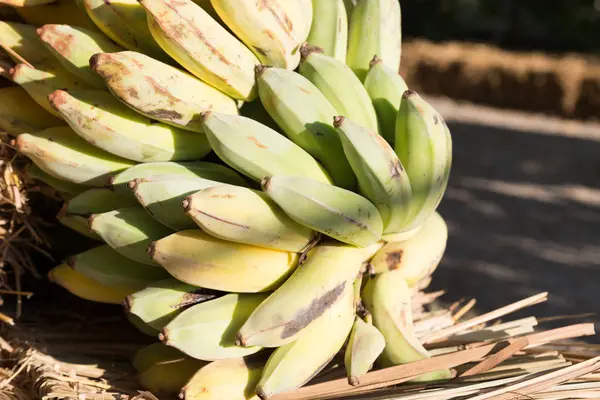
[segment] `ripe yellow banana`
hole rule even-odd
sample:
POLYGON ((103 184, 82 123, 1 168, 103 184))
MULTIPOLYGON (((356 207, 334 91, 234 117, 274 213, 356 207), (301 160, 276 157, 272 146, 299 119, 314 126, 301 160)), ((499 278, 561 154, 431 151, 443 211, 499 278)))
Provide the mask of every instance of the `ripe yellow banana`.
POLYGON ((60 179, 57 178, 45 172, 33 163, 30 163, 25 166, 25 175, 31 179, 34 179, 43 182, 58 192, 63 198, 68 199, 73 197, 87 190, 88 187, 60 179))
POLYGON ((211 235, 221 239, 278 250, 294 252, 302 252, 315 237, 315 232, 311 229, 297 223, 288 217, 266 194, 247 188, 229 185, 219 185, 206 188, 188 196, 183 204, 186 213, 200 228, 211 235))
POLYGON ((337 244, 323 244, 316 247, 309 252, 306 261, 298 267, 292 276, 253 312, 238 332, 238 344, 245 346, 279 347, 285 345, 305 336, 308 329, 326 317, 328 311, 335 307, 337 303, 343 301, 346 292, 353 292, 353 283, 360 270, 362 262, 360 252, 356 247, 337 244))
POLYGON ((41 26, 48 23, 57 24, 63 24, 76 27, 80 27, 100 33, 100 32, 87 14, 85 10, 78 5, 78 0, 55 0, 51 3, 17 8, 17 12, 22 19, 27 23, 36 26, 41 26))
POLYGON ((322 48, 325 55, 333 57, 345 63, 346 59, 348 38, 348 17, 344 0, 313 0, 313 14, 311 30, 307 39, 308 44, 322 48))
POLYGON ((148 22, 152 35, 166 53, 199 78, 230 96, 234 98, 246 101, 252 101, 256 96, 256 90, 254 76, 254 66, 259 63, 253 53, 216 21, 201 7, 190 0, 140 0, 140 4, 145 8, 148 14, 148 22))
POLYGON ((262 188, 281 209, 291 218, 301 224, 345 243, 363 247, 369 246, 380 241, 383 227, 381 216, 376 207, 367 199, 353 192, 307 178, 295 176, 274 176, 263 179, 262 188))
POLYGON ((9 135, 16 136, 23 133, 35 132, 49 128, 65 125, 64 121, 52 115, 35 102, 25 90, 19 86, 9 86, 0 89, 0 131, 8 133, 9 135))
POLYGON ((137 350, 132 359, 132 365, 138 372, 142 372, 148 369, 158 362, 169 360, 185 358, 185 355, 178 350, 174 348, 167 346, 160 342, 157 342, 147 345, 137 350))
POLYGON ((188 381, 200 368, 204 367, 208 363, 191 358, 184 355, 178 356, 174 355, 163 360, 157 362, 137 375, 139 384, 156 395, 177 395, 181 389, 188 381))
POLYGON ((275 289, 293 272, 297 265, 298 258, 297 254, 261 248, 233 242, 224 241, 213 237, 200 230, 187 230, 173 234, 155 242, 149 247, 149 252, 153 260, 164 267, 174 277, 184 282, 202 287, 232 292, 262 292, 275 289))
POLYGON ((386 344, 384 337, 378 329, 371 324, 366 322, 361 318, 357 316, 355 320, 350 334, 345 352, 345 369, 346 369, 349 383, 354 386, 360 384, 360 378, 368 372, 382 352, 386 344))

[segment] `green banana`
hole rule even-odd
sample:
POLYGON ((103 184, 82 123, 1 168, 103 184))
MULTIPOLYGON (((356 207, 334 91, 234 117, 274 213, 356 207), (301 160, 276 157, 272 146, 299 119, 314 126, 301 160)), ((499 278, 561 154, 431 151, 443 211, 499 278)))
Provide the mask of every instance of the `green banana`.
POLYGON ((33 134, 24 133, 18 136, 16 145, 19 152, 29 157, 43 171, 57 178, 71 182, 88 186, 102 187, 109 177, 133 165, 131 161, 120 158, 98 149, 78 136, 68 127, 56 127, 37 132, 33 134))
POLYGON ((311 30, 307 39, 308 44, 322 48, 325 55, 333 57, 345 63, 346 59, 348 38, 348 17, 344 0, 313 0, 313 14, 311 30))
POLYGON ((278 132, 283 133, 278 125, 269 114, 263 105, 260 101, 254 101, 250 102, 245 102, 242 106, 240 110, 240 115, 254 120, 278 132))
POLYGON ((308 228, 293 221, 264 193, 242 187, 226 185, 217 185, 199 191, 189 196, 184 200, 183 205, 188 216, 203 230, 213 236, 221 239, 278 250, 294 252, 300 252, 308 246, 315 238, 315 232, 308 228))
POLYGON ((345 9, 347 14, 347 18, 348 22, 350 22, 351 16, 352 13, 355 6, 356 6, 356 2, 359 0, 343 0, 345 5, 345 9))
POLYGON ((336 111, 324 95, 308 80, 298 73, 284 69, 261 66, 257 66, 256 71, 258 88, 260 99, 266 110, 286 134, 288 138, 322 163, 325 168, 329 173, 336 185, 351 190, 356 187, 356 179, 345 156, 338 136, 332 124, 336 111))
POLYGON ((132 325, 140 332, 146 335, 151 337, 156 338, 159 332, 148 325, 143 321, 136 316, 132 314, 126 314, 126 318, 131 325, 132 325))
POLYGON ((369 371, 386 346, 385 338, 377 328, 357 316, 355 320, 350 334, 345 352, 345 367, 347 372, 349 385, 357 386, 360 382, 360 378, 369 371))
POLYGON ((338 302, 343 301, 345 292, 353 292, 352 285, 361 267, 362 262, 359 251, 356 247, 333 243, 320 245, 310 251, 305 262, 299 266, 289 279, 262 303, 249 317, 237 334, 237 344, 244 346, 278 347, 285 345, 305 336, 310 328, 323 318, 338 302))
POLYGON ((403 231, 408 221, 412 196, 411 183, 408 175, 399 159, 392 148, 378 133, 361 126, 349 119, 339 116, 335 118, 334 125, 337 129, 347 158, 358 179, 360 192, 376 206, 382 217, 384 233, 393 233, 403 231))
POLYGON ((353 192, 307 178, 295 176, 273 176, 265 178, 262 182, 262 188, 281 209, 293 220, 312 229, 327 235, 342 242, 358 246, 365 247, 378 242, 381 238, 383 226, 381 216, 376 207, 367 199, 353 192))
POLYGON ((394 146, 395 136, 395 124, 403 93, 408 89, 407 85, 399 73, 385 65, 379 57, 375 56, 370 64, 370 68, 364 81, 364 85, 371 99, 377 115, 381 134, 391 146, 394 146))
POLYGON ((302 59, 300 65, 299 72, 317 87, 330 102, 338 114, 354 120, 358 124, 374 131, 378 131, 378 122, 376 113, 369 95, 361 82, 354 74, 350 68, 341 61, 324 54, 322 49, 304 44, 301 49, 302 59))
POLYGON ((266 249, 233 242, 224 241, 213 237, 200 230, 188 230, 178 232, 152 243, 149 252, 153 260, 162 266, 177 279, 190 284, 212 289, 233 292, 261 292, 273 290, 286 280, 296 267, 298 258, 297 254, 266 249))
POLYGON ((349 33, 346 63, 355 73, 360 80, 364 81, 370 63, 374 56, 380 57, 387 66, 394 71, 398 71, 400 65, 402 41, 401 18, 401 8, 398 0, 357 0, 352 12, 349 24, 349 33))
POLYGON ((177 395, 181 389, 196 372, 208 363, 191 358, 184 355, 178 356, 174 355, 163 360, 157 362, 148 368, 138 374, 137 378, 141 386, 149 390, 154 394, 159 395, 177 395))
POLYGON ((238 109, 235 101, 215 88, 201 81, 184 71, 153 59, 143 54, 131 51, 113 53, 102 53, 93 55, 89 60, 90 67, 106 85, 113 95, 137 112, 150 118, 181 128, 202 133, 201 112, 211 110, 232 114, 238 114, 238 109))
POLYGON ((33 6, 47 4, 53 2, 57 0, 0 0, 0 4, 5 6, 16 7, 31 7, 33 6))
POLYGON ((87 190, 88 187, 77 184, 57 178, 45 172, 33 163, 30 163, 25 166, 25 175, 31 179, 39 180, 60 193, 65 199, 71 198, 87 190))
POLYGON ((172 231, 155 220, 141 207, 127 207, 108 212, 96 214, 92 214, 89 218, 90 229, 100 237, 111 247, 122 255, 134 261, 149 265, 158 265, 148 256, 147 249, 152 240, 156 240, 168 236, 172 231))
POLYGON ((253 294, 237 294, 233 293, 195 305, 185 310, 166 325, 159 337, 163 343, 176 348, 194 358, 207 361, 244 357, 256 353, 263 349, 259 346, 243 347, 235 345, 235 333, 248 317, 268 295, 263 293, 253 294))
POLYGON ((145 346, 136 351, 132 359, 132 365, 138 372, 142 372, 148 369, 158 362, 183 358, 186 356, 175 348, 167 346, 160 342, 156 342, 145 346))
POLYGON ((212 112, 206 112, 204 116, 204 128, 212 149, 227 164, 255 181, 259 182, 266 176, 277 174, 285 174, 309 177, 322 182, 331 183, 329 176, 320 164, 301 148, 277 132, 257 122, 245 117, 212 112))
POLYGON ((163 50, 194 75, 228 95, 234 98, 246 101, 252 101, 256 96, 256 91, 253 68, 259 62, 253 53, 216 21, 201 7, 190 0, 139 0, 140 4, 147 10, 150 31, 163 50))
POLYGON ((51 3, 17 8, 16 10, 19 16, 28 24, 36 26, 41 26, 50 23, 79 27, 96 32, 101 33, 89 17, 84 9, 79 7, 80 0, 56 0, 51 3))
POLYGON ((0 47, 3 48, 15 63, 23 63, 23 59, 36 69, 50 73, 57 73, 61 68, 59 63, 44 45, 37 35, 36 28, 31 25, 22 23, 5 21, 0 21, 0 36, 2 39, 0 42, 0 47))
POLYGON ((5 132, 10 135, 16 136, 22 133, 30 133, 53 127, 64 125, 64 122, 49 113, 34 101, 26 91, 21 86, 9 86, 0 89, 0 132, 5 132))

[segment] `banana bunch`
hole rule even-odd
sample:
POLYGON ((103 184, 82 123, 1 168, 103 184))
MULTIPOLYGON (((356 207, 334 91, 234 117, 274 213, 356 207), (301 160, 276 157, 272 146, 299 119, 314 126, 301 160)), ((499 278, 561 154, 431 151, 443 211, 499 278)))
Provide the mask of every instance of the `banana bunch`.
MULTIPOLYGON (((14 83, 0 90, 0 130, 14 137, 18 152, 31 160, 25 174, 52 187, 66 200, 57 218, 61 224, 93 240, 91 249, 69 257, 49 272, 49 279, 84 300, 120 305, 128 322, 158 341, 140 350, 133 361, 141 384, 156 393, 179 394, 182 399, 263 399, 304 386, 335 358, 344 360, 349 383, 356 386, 370 369, 391 366, 429 357, 413 331, 410 303, 411 289, 430 277, 439 264, 446 248, 449 229, 437 209, 447 187, 452 159, 452 138, 443 117, 398 75, 401 52, 401 11, 397 0, 3 0, 17 10, 23 22, 0 22, 0 74, 14 83)), ((448 370, 417 377, 421 381, 449 378, 448 370)))

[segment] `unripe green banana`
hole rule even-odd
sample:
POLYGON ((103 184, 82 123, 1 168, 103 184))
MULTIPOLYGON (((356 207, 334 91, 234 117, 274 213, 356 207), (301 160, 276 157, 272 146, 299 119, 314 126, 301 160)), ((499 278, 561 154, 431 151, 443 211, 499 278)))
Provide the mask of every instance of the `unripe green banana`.
POLYGON ((137 330, 146 335, 155 338, 160 333, 148 325, 143 321, 136 316, 132 314, 126 314, 125 316, 129 323, 134 326, 137 330))
POLYGON ((54 24, 60 24, 79 27, 99 33, 101 33, 87 14, 85 10, 79 6, 80 0, 56 0, 51 3, 17 8, 16 11, 21 18, 27 23, 34 26, 42 26, 49 23, 54 24))
POLYGON ((352 13, 355 6, 356 6, 357 0, 343 0, 344 2, 348 20, 350 23, 351 15, 352 13))
POLYGON ((64 121, 52 115, 35 102, 27 92, 21 86, 9 86, 0 89, 0 131, 8 133, 9 135, 16 136, 22 133, 30 133, 53 127, 65 125, 64 121))
POLYGON ((445 192, 448 182, 452 159, 452 143, 450 133, 442 116, 429 104, 420 97, 416 92, 409 90, 404 93, 396 123, 395 150, 404 167, 409 178, 412 190, 412 196, 408 229, 413 228, 422 224, 435 210, 439 204, 445 192))
POLYGON ((276 394, 293 390, 303 385, 324 369, 343 346, 352 327, 354 316, 352 286, 348 285, 340 300, 333 306, 313 325, 309 326, 303 334, 295 341, 276 349, 268 360, 263 370, 262 376, 256 388, 257 395, 262 399, 266 399, 276 394))
POLYGON ((44 45, 37 35, 35 26, 16 22, 0 21, 0 37, 2 38, 0 46, 5 49, 7 53, 15 63, 22 63, 24 58, 33 68, 50 73, 55 73, 62 68, 55 58, 44 45), (15 57, 15 54, 19 56, 20 58, 15 57))
POLYGON ((222 291, 246 293, 270 291, 281 285, 296 268, 298 259, 298 254, 272 250, 233 242, 224 241, 213 237, 200 230, 187 230, 178 232, 152 243, 149 252, 153 260, 164 267, 175 278, 193 285, 222 291))
POLYGON ((102 187, 109 178, 119 172, 133 165, 131 161, 120 158, 97 148, 76 135, 69 127, 58 127, 48 129, 31 134, 25 133, 18 136, 16 145, 19 152, 29 157, 40 169, 57 178, 88 186, 102 187))
POLYGON ((336 185, 351 190, 356 187, 356 179, 345 156, 338 136, 332 124, 336 111, 324 95, 308 80, 298 73, 284 69, 259 66, 256 69, 257 80, 260 99, 266 110, 286 134, 288 138, 322 163, 325 168, 329 173, 336 185))
POLYGON ((322 48, 325 55, 333 57, 345 63, 346 59, 348 38, 348 18, 345 5, 343 0, 313 0, 313 14, 311 30, 307 39, 308 44, 322 48))
POLYGON ((157 342, 147 345, 137 350, 132 359, 132 365, 138 372, 142 372, 148 369, 158 362, 183 358, 186 356, 175 348, 168 346, 160 342, 157 342))
POLYGON ((234 98, 246 101, 252 101, 256 96, 256 91, 254 75, 254 66, 259 63, 253 53, 216 21, 203 9, 190 0, 140 0, 140 4, 147 10, 150 31, 163 50, 194 75, 228 95, 234 98))
POLYGON ((377 328, 357 316, 351 331, 345 353, 345 369, 346 369, 349 383, 354 386, 360 384, 360 378, 368 372, 382 352, 386 345, 385 338, 377 328))
POLYGON ((201 112, 211 110, 232 114, 239 114, 236 102, 228 96, 184 71, 153 59, 143 54, 129 51, 114 53, 102 53, 93 55, 89 60, 90 67, 100 78, 117 98, 137 112, 150 118, 191 131, 202 132, 201 112))
POLYGON ((407 85, 398 72, 386 66, 380 58, 375 56, 370 64, 370 68, 364 81, 364 85, 373 103, 378 119, 381 134, 391 146, 394 146, 395 136, 395 124, 403 93, 408 89, 407 85))
POLYGON ((363 257, 362 259, 363 263, 368 263, 379 250, 384 246, 385 242, 382 240, 379 241, 374 243, 366 247, 363 247, 359 248, 361 252, 363 257))
POLYGON ((278 250, 294 252, 300 252, 308 246, 315 238, 315 232, 311 229, 297 223, 286 215, 266 194, 247 188, 228 185, 218 185, 201 190, 187 197, 183 204, 187 215, 203 230, 211 235, 221 239, 278 250))
POLYGON ((376 207, 367 199, 353 192, 307 178, 295 176, 273 176, 264 178, 262 185, 263 189, 280 208, 291 218, 301 224, 345 243, 363 247, 376 243, 380 240, 383 227, 381 216, 376 207))
POLYGON ((63 198, 68 199, 78 195, 88 189, 88 187, 57 178, 45 172, 33 163, 30 163, 25 166, 25 175, 31 179, 40 180, 58 192, 63 198))
POLYGON ((103 52, 109 53, 121 51, 123 49, 100 33, 95 32, 82 28, 66 25, 47 24, 37 30, 37 34, 45 44, 47 48, 56 58, 66 70, 92 87, 98 89, 105 89, 104 81, 94 73, 89 66, 89 60, 92 55, 103 52))
POLYGON ((263 105, 260 101, 254 101, 250 102, 245 102, 242 106, 240 110, 240 115, 254 120, 278 132, 283 133, 281 129, 269 114, 263 105))
POLYGON ((33 6, 47 4, 55 1, 57 0, 0 0, 0 4, 11 7, 31 7, 33 6))
POLYGON ((168 236, 172 231, 155 220, 141 207, 127 207, 118 209, 113 211, 91 215, 89 219, 90 229, 103 239, 107 244, 122 255, 130 259, 144 264, 158 266, 149 256, 147 252, 148 245, 153 241, 168 236))
POLYGON ((347 158, 358 179, 360 192, 376 206, 382 217, 384 233, 392 233, 402 231, 407 224, 410 211, 411 199, 411 184, 402 164, 391 147, 378 133, 359 125, 350 119, 339 116, 335 119, 334 125, 337 129, 347 158))
POLYGON ((339 244, 323 244, 316 247, 309 252, 306 261, 298 267, 292 276, 253 312, 238 332, 237 337, 237 343, 244 346, 250 346, 277 347, 285 345, 303 337, 310 328, 323 318, 338 302, 343 301, 345 293, 353 293, 353 283, 360 270, 362 262, 359 251, 356 247, 339 244))
POLYGON ((269 295, 264 293, 252 294, 235 294, 231 293, 224 296, 195 305, 182 312, 166 325, 159 337, 163 343, 176 348, 194 358, 209 361, 242 357, 259 352, 262 348, 258 346, 248 347, 242 347, 235 344, 235 333, 256 308, 269 295))
POLYGON ((364 81, 370 63, 374 56, 380 57, 387 66, 394 71, 398 71, 400 65, 402 41, 401 18, 401 8, 398 0, 357 0, 349 22, 350 27, 349 31, 348 48, 346 63, 355 73, 360 80, 364 81))
POLYGON ((181 389, 196 372, 208 363, 188 357, 182 354, 181 356, 172 356, 157 362, 148 368, 138 374, 137 378, 141 386, 149 390, 154 394, 159 395, 171 395, 176 396, 181 389))
POLYGON ((331 180, 321 165, 301 148, 277 132, 257 122, 245 117, 212 112, 204 113, 204 128, 212 149, 227 164, 255 181, 260 182, 264 177, 276 174, 305 176, 330 184, 331 180))
POLYGON ((327 56, 322 53, 322 49, 313 46, 303 45, 301 49, 302 57, 299 70, 301 74, 314 84, 332 104, 337 113, 353 120, 360 125, 375 131, 379 130, 377 116, 371 100, 365 88, 349 67, 342 62, 332 57, 327 56))

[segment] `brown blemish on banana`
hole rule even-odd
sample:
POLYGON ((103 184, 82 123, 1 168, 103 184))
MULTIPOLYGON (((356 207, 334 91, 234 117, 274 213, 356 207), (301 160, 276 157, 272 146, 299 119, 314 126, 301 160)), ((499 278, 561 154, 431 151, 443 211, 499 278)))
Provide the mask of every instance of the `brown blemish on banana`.
POLYGON ((68 97, 67 93, 61 90, 57 90, 48 95, 48 100, 53 107, 54 108, 58 110, 66 103, 67 103, 67 97, 68 97))
POLYGON ((384 61, 381 58, 376 55, 372 58, 372 59, 369 64, 370 68, 372 68, 377 65, 381 64, 384 61))
POLYGON ((167 328, 163 328, 161 332, 158 336, 158 339, 165 344, 168 344, 169 340, 169 336, 167 328))
POLYGON ((392 179, 396 179, 400 178, 403 171, 404 171, 403 167, 400 162, 399 159, 395 158, 397 159, 392 160, 390 167, 390 176, 392 179))
POLYGON ((269 190, 269 186, 271 181, 271 177, 264 177, 261 181, 261 186, 262 190, 266 192, 267 191, 269 190))
POLYGON ((255 66, 255 76, 256 78, 260 78, 268 68, 270 68, 271 67, 263 64, 259 64, 255 66))
POLYGON ((183 115, 177 112, 178 111, 162 109, 156 109, 158 110, 146 111, 147 115, 155 119, 165 120, 169 120, 173 121, 182 119, 183 115))
POLYGON ((260 0, 256 3, 259 10, 265 8, 270 12, 278 24, 289 37, 293 39, 292 33, 293 25, 291 21, 287 15, 282 12, 283 20, 280 17, 269 0, 260 0))
POLYGON ((129 87, 128 89, 127 87, 126 93, 127 93, 129 97, 137 99, 139 99, 139 95, 138 91, 134 88, 133 87, 129 87))
POLYGON ((266 56, 267 54, 267 52, 263 49, 259 47, 255 46, 252 46, 256 52, 257 52, 263 56, 266 56))
POLYGON ((316 46, 310 45, 306 42, 301 45, 300 49, 301 61, 304 62, 308 56, 313 53, 319 53, 323 54, 324 52, 323 48, 316 46))
POLYGON ((267 149, 268 147, 262 144, 257 138, 253 136, 250 136, 246 138, 253 143, 259 148, 263 149, 267 149))
POLYGON ((171 308, 178 310, 184 308, 207 301, 213 299, 218 296, 216 292, 200 288, 195 291, 184 294, 179 302, 175 304, 171 305, 171 308))
POLYGON ((385 260, 389 270, 393 270, 398 269, 402 260, 403 256, 403 250, 399 250, 397 251, 391 252, 386 255, 386 259, 385 260))
POLYGON ((63 34, 57 30, 57 26, 49 24, 50 25, 45 25, 38 29, 37 28, 37 33, 41 40, 51 45, 57 52, 65 57, 69 57, 74 36, 70 34, 66 35, 63 34))
POLYGON ((151 242, 147 249, 147 252, 150 257, 150 258, 154 259, 154 258, 156 251, 156 241, 152 241, 154 242, 151 242))
POLYGON ((340 127, 343 123, 345 119, 345 117, 341 116, 335 116, 333 120, 333 125, 336 129, 340 127))
POLYGON ((245 229, 249 229, 251 228, 247 225, 236 223, 232 221, 227 220, 207 213, 199 210, 194 210, 199 214, 201 214, 205 216, 226 224, 236 226, 245 229))

